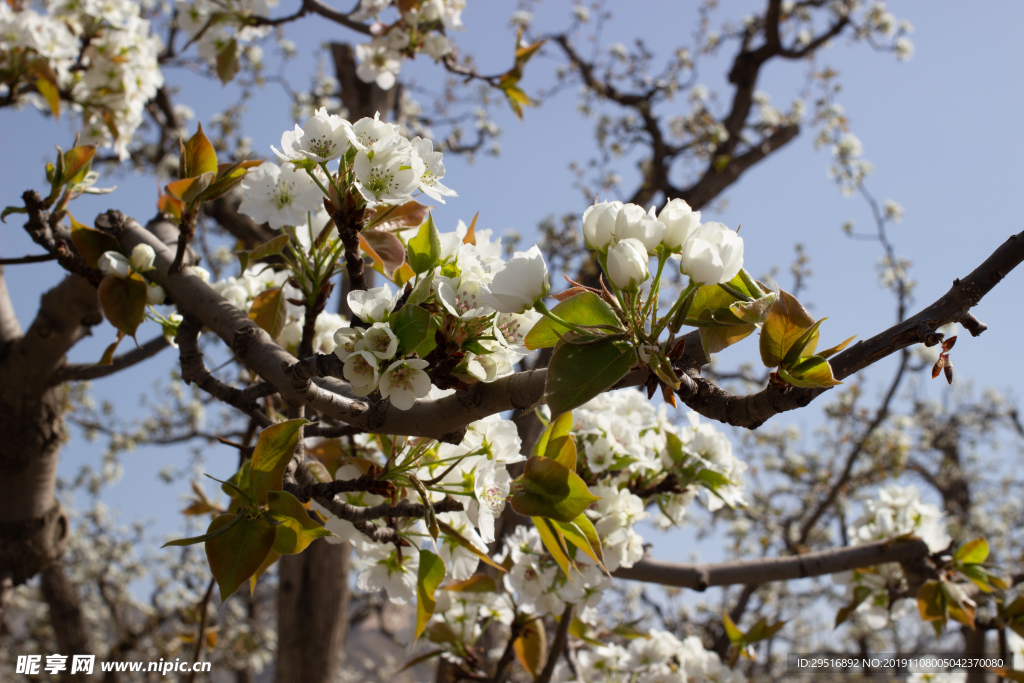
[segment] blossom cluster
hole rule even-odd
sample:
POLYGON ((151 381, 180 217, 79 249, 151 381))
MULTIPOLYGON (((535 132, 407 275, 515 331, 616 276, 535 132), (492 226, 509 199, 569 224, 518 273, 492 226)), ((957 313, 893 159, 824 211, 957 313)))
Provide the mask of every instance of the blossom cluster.
MULTIPOLYGON (((262 293, 275 288, 282 288, 284 295, 284 303, 286 314, 286 322, 275 339, 281 346, 295 353, 301 339, 302 331, 305 320, 305 308, 291 302, 301 298, 301 292, 289 283, 289 271, 273 269, 265 266, 253 266, 242 272, 238 277, 232 276, 211 283, 211 287, 236 307, 243 310, 249 310, 254 300, 262 293)), ((335 349, 334 332, 345 323, 345 318, 335 313, 321 312, 316 319, 312 346, 315 353, 332 353, 335 349)))
MULTIPOLYGON (((932 552, 938 552, 948 547, 950 540, 944 516, 938 507, 920 500, 920 491, 914 486, 901 486, 893 484, 880 489, 876 498, 864 502, 864 514, 850 525, 847 532, 852 545, 891 539, 912 533, 924 540, 932 552)), ((888 563, 864 570, 856 570, 833 575, 835 583, 847 586, 848 597, 853 598, 856 587, 865 586, 873 590, 871 595, 858 605, 857 612, 866 627, 877 630, 913 612, 915 608, 913 599, 902 599, 890 605, 889 586, 898 586, 905 581, 899 563, 888 563)))
POLYGON ((638 389, 625 389, 601 395, 573 411, 573 432, 579 445, 580 467, 597 484, 590 489, 602 498, 589 513, 604 543, 606 563, 610 569, 630 566, 641 557, 643 540, 633 525, 648 516, 646 506, 655 506, 653 521, 662 530, 682 523, 689 505, 703 492, 702 500, 711 512, 727 505, 738 508, 746 504, 743 498, 745 463, 734 456, 731 444, 726 435, 691 411, 680 425, 671 418, 665 405, 655 408, 638 389), (658 493, 642 498, 630 491, 644 492, 669 478, 673 478, 677 490, 658 493), (680 450, 668 447, 669 435, 680 450))
MULTIPOLYGON (((83 144, 95 143, 104 146, 112 146, 121 159, 127 158, 129 145, 136 129, 143 123, 144 106, 165 82, 157 60, 162 43, 152 32, 150 22, 140 16, 140 4, 129 0, 61 0, 47 3, 45 14, 28 7, 15 11, 8 2, 0 5, 0 63, 15 69, 31 63, 31 55, 37 55, 47 62, 43 72, 52 78, 53 97, 64 92, 82 118, 83 144)), ((37 98, 37 106, 54 109, 60 105, 37 98)), ((0 96, 10 92, 10 85, 4 82, 0 87, 0 96)))
POLYGON ((706 650, 699 636, 689 636, 681 640, 670 632, 654 629, 647 636, 633 639, 625 647, 614 643, 581 650, 577 656, 580 670, 574 675, 569 666, 562 663, 556 668, 553 680, 560 682, 580 680, 599 681, 634 680, 645 683, 741 683, 747 680, 741 671, 730 669, 714 651, 706 650))
POLYGON ((271 26, 255 26, 246 20, 252 17, 267 18, 270 10, 278 4, 277 0, 176 0, 175 5, 176 26, 188 37, 188 43, 195 43, 197 52, 200 58, 212 65, 217 65, 218 57, 228 51, 237 51, 240 45, 250 45, 249 56, 252 61, 259 62, 260 50, 251 44, 269 34, 271 26))
POLYGON ((700 223, 700 212, 694 212, 682 199, 672 199, 658 213, 653 206, 647 212, 640 206, 616 201, 596 203, 583 213, 583 231, 587 247, 603 254, 606 260, 606 272, 612 284, 620 290, 634 290, 650 276, 648 266, 650 258, 659 248, 673 254, 679 254, 682 272, 701 285, 726 283, 738 274, 743 265, 743 239, 719 222, 700 223))
MULTIPOLYGON (((423 52, 436 61, 451 53, 452 47, 446 31, 463 30, 462 15, 466 0, 425 0, 414 5, 410 4, 394 3, 399 15, 398 21, 388 24, 375 24, 383 29, 368 43, 356 46, 356 55, 358 62, 357 75, 363 82, 374 83, 385 91, 394 86, 404 57, 414 57, 417 52, 423 52)), ((362 21, 376 17, 393 5, 393 0, 361 0, 359 7, 350 17, 355 20, 362 21)))
MULTIPOLYGON (((487 543, 495 541, 494 521, 504 508, 509 491, 510 477, 505 466, 525 459, 520 453, 521 443, 514 423, 494 415, 470 424, 466 436, 459 445, 435 443, 412 464, 416 476, 424 481, 444 475, 429 494, 432 502, 439 502, 446 494, 468 497, 467 510, 438 514, 438 519, 448 525, 483 554, 487 553, 487 543)), ((326 518, 326 527, 335 534, 328 542, 353 541, 359 569, 358 586, 367 591, 385 590, 389 599, 398 604, 414 601, 419 557, 415 550, 400 551, 395 545, 372 542, 352 524, 331 514, 314 502, 314 508, 326 518)), ((346 458, 334 474, 337 480, 351 480, 363 474, 368 463, 383 464, 385 458, 378 438, 364 435, 355 437, 356 454, 346 458)), ((445 537, 437 541, 438 554, 447 566, 447 577, 457 581, 469 578, 477 570, 479 555, 445 537)), ((417 547, 427 535, 423 520, 400 520, 398 528, 403 535, 415 540, 417 547)), ((338 495, 350 505, 364 507, 385 502, 381 496, 364 492, 351 492, 338 495)), ((419 502, 413 490, 407 493, 410 502, 419 502)), ((435 388, 431 397, 438 398, 446 394, 435 388)), ((403 466, 404 454, 396 459, 399 467, 403 466)))

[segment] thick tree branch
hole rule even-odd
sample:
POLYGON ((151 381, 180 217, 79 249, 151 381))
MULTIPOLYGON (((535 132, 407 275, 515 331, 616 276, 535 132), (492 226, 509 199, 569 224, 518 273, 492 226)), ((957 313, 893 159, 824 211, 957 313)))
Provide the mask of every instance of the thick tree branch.
POLYGON ((161 336, 150 340, 132 350, 114 357, 109 365, 91 364, 70 364, 59 369, 54 375, 51 381, 51 385, 57 385, 69 381, 79 381, 96 379, 108 376, 152 357, 170 345, 165 337, 161 336))
POLYGON ((22 330, 12 303, 6 283, 4 268, 0 265, 0 350, 6 344, 14 341, 22 336, 22 330))
POLYGON ((930 553, 927 546, 921 539, 905 542, 887 541, 857 546, 839 548, 789 557, 736 561, 715 564, 699 565, 670 563, 646 558, 629 568, 620 568, 612 574, 620 578, 694 589, 700 592, 712 586, 752 585, 824 575, 891 562, 904 563, 922 559, 930 553))

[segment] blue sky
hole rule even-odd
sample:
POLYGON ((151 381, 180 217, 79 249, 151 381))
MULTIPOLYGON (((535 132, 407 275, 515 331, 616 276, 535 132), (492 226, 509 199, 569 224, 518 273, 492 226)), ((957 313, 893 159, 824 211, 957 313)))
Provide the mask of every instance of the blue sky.
MULTIPOLYGON (((841 39, 822 58, 842 73, 841 101, 875 168, 867 183, 878 199, 894 198, 906 209, 903 222, 890 231, 898 252, 914 262, 915 311, 936 299, 1020 227, 1016 202, 1023 175, 1018 162, 1024 155, 1024 133, 1016 120, 1024 106, 1017 68, 1024 54, 1016 29, 1024 20, 1021 3, 894 3, 891 10, 914 23, 915 57, 907 63, 841 39)), ((854 334, 868 337, 893 323, 893 302, 876 282, 875 263, 882 252, 875 243, 846 240, 839 227, 848 219, 870 230, 870 212, 863 200, 843 198, 825 175, 828 154, 813 149, 811 132, 806 133, 746 175, 725 194, 729 207, 713 217, 731 226, 743 223, 747 268, 757 275, 779 265, 784 288, 791 283, 785 271, 797 242, 805 244, 814 273, 804 296, 817 316, 828 316, 823 342, 836 342, 854 334)), ((528 238, 545 215, 584 210, 586 202, 573 187, 568 162, 590 158, 594 125, 577 114, 575 95, 569 90, 527 113, 522 124, 501 106, 494 117, 503 128, 501 157, 480 157, 472 167, 459 158, 448 158, 446 183, 461 195, 435 210, 435 219, 444 230, 480 211, 480 228, 514 229, 528 238)), ((958 381, 1011 391, 1020 379, 1016 342, 1022 331, 1020 296, 1024 275, 1015 271, 974 311, 991 329, 976 340, 963 333, 954 353, 958 381)), ((16 204, 25 188, 43 188, 42 170, 56 143, 67 148, 73 133, 67 118, 57 123, 33 111, 0 110, 0 205, 16 204)), ((164 464, 186 465, 185 448, 142 448, 124 458, 125 476, 104 495, 108 505, 122 509, 122 519, 153 519, 157 535, 175 530, 181 518, 173 514, 187 485, 165 486, 154 475, 164 464)), ((617 19, 604 30, 603 43, 628 42, 639 35, 660 55, 687 41, 695 14, 690 3, 644 0, 609 4, 617 19)), ((462 50, 475 53, 484 73, 507 69, 514 35, 507 20, 516 3, 472 0, 463 17, 468 30, 454 38, 462 50)), ((176 359, 166 351, 158 359, 94 384, 94 396, 114 402, 124 416, 141 416, 136 397, 169 372, 176 359)), ((83 221, 112 206, 144 220, 154 213, 157 189, 153 177, 118 176, 115 195, 83 200, 71 210, 83 221)), ((272 84, 250 107, 245 120, 258 153, 266 155, 291 123, 287 104, 272 84)), ((30 322, 41 293, 59 281, 59 268, 52 264, 8 267, 6 274, 23 327, 30 322)), ((306 83, 316 47, 325 40, 359 38, 314 19, 288 29, 301 54, 287 73, 299 84, 306 83)), ((171 71, 167 79, 183 89, 178 100, 189 103, 203 121, 234 92, 189 74, 171 71)), ((771 64, 760 86, 781 108, 797 93, 806 63, 771 64)), ((38 252, 13 216, 0 230, 0 253, 4 258, 38 252)), ((61 472, 69 476, 83 462, 96 462, 99 450, 75 434, 63 451, 61 472)), ((96 360, 114 333, 106 323, 70 354, 77 363, 96 360)), ((540 30, 567 24, 569 3, 551 2, 535 11, 540 30)), ((233 451, 220 447, 206 449, 209 472, 226 476, 236 463, 233 451)), ((702 63, 700 81, 713 89, 723 85, 726 66, 721 58, 702 63)), ((526 89, 548 82, 553 60, 539 58, 527 68, 526 89)), ((772 420, 775 425, 795 422, 809 429, 819 423, 815 407, 772 420)), ((749 341, 721 354, 724 365, 755 357, 756 342, 749 341)), ((406 71, 425 85, 437 81, 435 68, 422 59, 406 71)), ((730 1, 714 16, 740 18, 743 8, 760 4, 730 1)), ((875 388, 886 378, 887 362, 867 373, 875 388)), ((685 560, 687 551, 655 548, 656 557, 685 560)), ((925 389, 936 398, 950 389, 936 380, 925 389)), ((631 182, 633 163, 627 159, 617 171, 631 182)), ((150 338, 157 330, 142 328, 139 339, 150 338)))

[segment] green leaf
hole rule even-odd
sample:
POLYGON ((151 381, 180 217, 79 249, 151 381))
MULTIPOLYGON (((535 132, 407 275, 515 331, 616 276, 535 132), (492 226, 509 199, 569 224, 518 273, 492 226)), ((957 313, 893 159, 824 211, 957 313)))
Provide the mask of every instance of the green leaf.
POLYGON ((603 563, 603 552, 600 545, 600 541, 592 524, 586 518, 582 512, 574 521, 569 523, 556 521, 552 523, 560 530, 564 539, 586 553, 602 570, 607 571, 603 563), (578 524, 582 518, 589 526, 588 532, 584 532, 583 528, 578 524), (597 548, 594 547, 592 539, 597 541, 597 548))
POLYGON ((282 234, 267 241, 248 251, 242 251, 236 252, 241 263, 242 272, 246 269, 249 261, 253 261, 281 254, 283 250, 289 242, 290 238, 287 234, 282 234))
POLYGON ((241 521, 231 523, 236 517, 226 514, 217 517, 210 524, 209 533, 213 533, 222 527, 231 524, 229 529, 223 533, 214 536, 205 542, 206 552, 211 571, 218 584, 222 602, 232 595, 239 587, 258 571, 273 548, 277 531, 263 516, 253 518, 243 515, 241 521))
POLYGON ((258 442, 251 458, 250 483, 249 482, 250 496, 258 506, 262 506, 268 504, 268 495, 270 491, 278 491, 282 489, 284 472, 293 455, 298 442, 300 427, 308 422, 304 419, 300 418, 276 424, 266 428, 260 434, 258 442))
POLYGON ((217 519, 224 516, 232 518, 219 525, 215 529, 212 522, 207 531, 209 532, 200 536, 174 540, 167 542, 161 546, 161 548, 178 546, 186 546, 205 542, 210 539, 225 533, 235 525, 239 523, 245 519, 245 513, 241 512, 235 515, 221 515, 217 519), (213 531, 208 530, 213 529, 213 531))
POLYGON ((197 177, 208 173, 212 173, 211 182, 216 175, 218 168, 216 151, 204 133, 200 122, 197 131, 188 141, 181 141, 181 154, 179 160, 179 180, 197 177))
POLYGON ((690 457, 683 449, 683 444, 677 435, 671 432, 666 432, 667 451, 673 462, 678 466, 683 465, 690 457))
POLYGON ((963 564, 980 564, 985 562, 989 554, 989 548, 985 538, 978 538, 965 544, 958 549, 953 558, 963 564))
POLYGON ((232 39, 216 54, 216 66, 217 74, 223 85, 226 84, 232 80, 239 70, 239 49, 237 41, 232 39))
POLYGON ((129 336, 134 337, 137 329, 144 319, 146 306, 147 286, 144 280, 137 273, 132 273, 127 279, 116 276, 107 276, 101 281, 97 291, 98 298, 106 317, 114 327, 129 336))
POLYGON ((709 489, 713 491, 721 487, 732 485, 732 481, 725 475, 713 469, 704 468, 697 473, 695 479, 709 489))
POLYGON ((866 586, 856 586, 854 589, 854 595, 852 600, 849 605, 842 607, 837 613, 834 627, 836 628, 846 621, 854 613, 858 606, 864 602, 872 593, 872 589, 866 586))
POLYGON ((532 455, 545 455, 548 445, 550 439, 569 435, 573 425, 573 419, 572 412, 570 411, 562 414, 555 419, 548 423, 546 427, 539 437, 532 451, 532 455))
POLYGON ((990 576, 976 564, 969 564, 961 567, 961 572, 977 586, 983 593, 992 593, 993 587, 990 583, 990 576))
POLYGON ((815 321, 796 298, 781 289, 762 326, 760 338, 760 353, 764 365, 769 368, 779 366, 789 350, 796 341, 815 321))
POLYGON ((253 300, 247 317, 253 320, 275 340, 281 333, 287 322, 287 315, 286 298, 281 287, 264 290, 257 295, 253 300))
POLYGON ((571 567, 575 568, 575 564, 568 554, 568 547, 561 533, 550 520, 540 517, 531 517, 533 522, 538 531, 543 544, 567 578, 571 579, 569 571, 571 567))
POLYGON ((310 516, 300 501, 293 495, 287 492, 271 490, 268 495, 268 506, 273 517, 282 524, 277 527, 277 533, 273 548, 275 552, 284 555, 300 553, 308 547, 311 542, 320 537, 333 536, 332 532, 316 523, 310 516))
POLYGON ((830 387, 838 385, 843 383, 834 378, 831 367, 827 361, 819 356, 810 356, 800 360, 796 365, 788 368, 779 368, 778 373, 781 378, 794 386, 805 388, 830 387))
POLYGON ((919 589, 916 597, 921 618, 925 621, 945 621, 947 617, 946 603, 944 595, 938 582, 933 580, 928 580, 919 589))
POLYGON ((416 274, 421 274, 433 268, 441 256, 441 246, 439 233, 432 219, 432 215, 428 214, 427 219, 419 229, 416 236, 410 239, 408 243, 408 263, 416 274))
POLYGON ((0 222, 6 222, 6 217, 12 214, 27 214, 28 210, 24 207, 10 206, 6 206, 0 214, 0 222))
POLYGON ((71 224, 71 235, 72 241, 77 251, 91 268, 98 268, 98 260, 102 254, 111 251, 120 253, 120 246, 117 240, 113 236, 80 223, 69 213, 71 224))
POLYGON ((826 359, 835 354, 845 349, 848 344, 856 338, 856 334, 840 343, 828 349, 821 351, 819 351, 815 354, 826 359))
POLYGON ((731 643, 738 643, 744 639, 744 634, 739 629, 728 613, 723 612, 723 623, 727 637, 731 643))
POLYGON ((478 573, 463 581, 452 583, 443 587, 443 590, 455 592, 482 593, 493 593, 497 592, 497 584, 493 577, 486 574, 478 573))
POLYGON ((496 569, 504 573, 506 569, 495 562, 486 552, 481 550, 475 545, 447 523, 439 520, 437 521, 439 529, 455 542, 475 555, 482 561, 496 569))
POLYGON ((547 640, 542 618, 533 618, 524 625, 522 631, 513 643, 513 649, 519 662, 534 679, 538 678, 546 662, 546 654, 547 640))
POLYGON ((556 438, 550 441, 546 450, 544 456, 557 462, 570 471, 575 471, 577 460, 577 448, 574 436, 570 435, 564 435, 556 438))
POLYGON ((434 611, 436 605, 435 594, 437 588, 445 577, 445 567, 443 561, 433 553, 423 549, 419 551, 420 556, 417 580, 417 620, 414 641, 421 635, 434 611))
POLYGON ((608 389, 629 372, 636 362, 636 355, 633 348, 622 342, 616 342, 609 339, 586 345, 561 344, 556 347, 550 361, 546 378, 545 399, 555 417, 581 405, 608 389))
POLYGON ((517 484, 518 489, 511 497, 510 502, 513 509, 521 515, 533 517, 546 517, 565 522, 571 522, 591 504, 600 499, 590 492, 585 482, 574 472, 569 470, 554 460, 534 456, 528 459, 523 476, 517 484))
POLYGON ((754 332, 757 326, 752 325, 732 325, 719 327, 701 326, 700 333, 702 347, 706 358, 710 358, 712 353, 717 353, 742 340, 754 332))
MULTIPOLYGON (((582 326, 605 325, 621 327, 621 323, 612 308, 597 294, 585 291, 575 295, 556 305, 550 312, 568 322, 582 326)), ((567 333, 568 329, 545 316, 539 319, 524 339, 526 347, 531 350, 555 346, 560 340, 560 336, 567 333)))
POLYGON ((82 145, 72 148, 63 154, 64 167, 62 177, 62 182, 68 185, 73 185, 83 182, 89 173, 96 150, 96 145, 82 145))
POLYGON ((389 326, 399 341, 397 353, 398 356, 407 355, 417 348, 426 338, 430 327, 431 319, 429 312, 418 306, 407 304, 400 309, 392 313, 389 318, 389 326))
POLYGON ((60 113, 60 93, 57 84, 45 78, 40 77, 35 80, 35 85, 38 92, 45 99, 56 119, 59 119, 60 113))
POLYGON ((180 200, 186 204, 193 204, 213 182, 215 178, 215 172, 211 171, 200 175, 179 180, 168 184, 165 189, 168 194, 180 200))
POLYGON ((434 276, 434 271, 430 270, 424 276, 420 278, 410 294, 409 298, 405 305, 417 305, 428 300, 432 292, 432 288, 434 276))
POLYGON ((819 331, 820 325, 828 318, 822 318, 814 323, 811 327, 804 331, 792 345, 787 352, 783 359, 781 365, 788 368, 794 365, 802 358, 812 356, 818 342, 820 334, 819 331))

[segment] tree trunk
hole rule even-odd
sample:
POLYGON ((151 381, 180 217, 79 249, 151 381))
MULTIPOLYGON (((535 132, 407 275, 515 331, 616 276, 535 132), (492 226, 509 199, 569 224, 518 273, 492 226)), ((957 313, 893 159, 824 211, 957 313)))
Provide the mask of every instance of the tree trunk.
MULTIPOLYGON (((54 494, 59 450, 66 436, 63 414, 63 402, 58 390, 49 386, 54 373, 64 362, 64 354, 96 324, 102 320, 95 288, 79 276, 69 276, 44 295, 36 319, 22 337, 4 284, 0 284, 0 430, 4 443, 0 451, 0 580, 9 588, 23 583, 61 557, 68 535, 68 521, 54 494)), ((80 619, 80 613, 74 608, 53 613, 55 632, 68 634, 83 630, 80 623, 57 623, 67 619, 80 619)))
POLYGON ((333 683, 341 660, 348 623, 348 572, 351 547, 349 543, 331 544, 321 539, 313 542, 302 554, 281 557, 279 564, 278 617, 278 652, 274 683, 333 683))
MULTIPOLYGON (((50 610, 50 620, 55 632, 58 653, 68 656, 70 661, 73 655, 90 653, 88 638, 83 622, 79 597, 74 587, 65 574, 63 564, 58 561, 51 564, 43 570, 41 577, 41 588, 50 610)), ((66 683, 84 683, 87 679, 85 674, 81 672, 71 675, 70 668, 62 674, 62 680, 66 683)))

